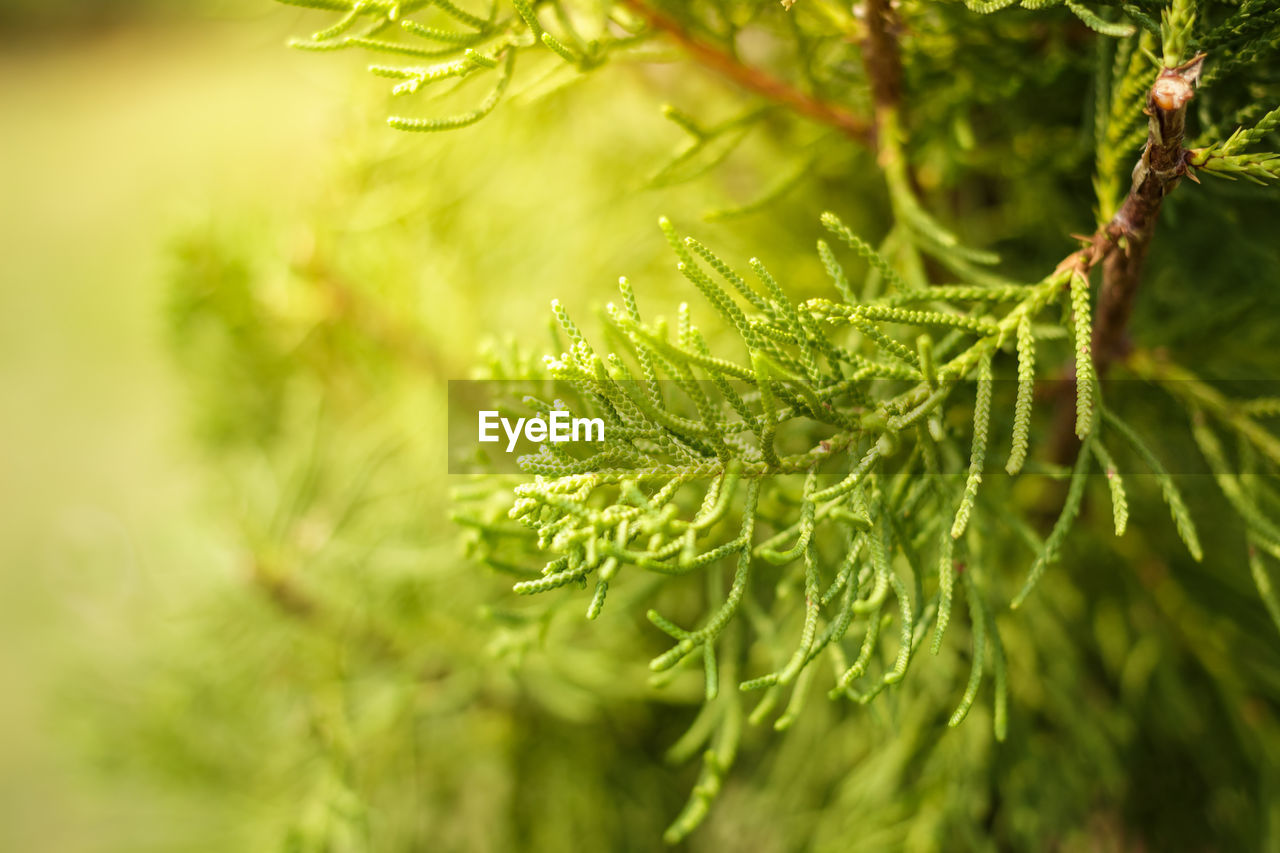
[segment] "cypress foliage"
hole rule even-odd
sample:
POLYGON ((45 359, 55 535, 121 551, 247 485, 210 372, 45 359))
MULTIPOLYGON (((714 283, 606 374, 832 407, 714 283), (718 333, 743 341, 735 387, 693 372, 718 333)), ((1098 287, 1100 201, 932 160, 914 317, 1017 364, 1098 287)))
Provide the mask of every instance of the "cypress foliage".
MULTIPOLYGON (((707 213, 723 234, 796 233, 817 255, 760 249, 744 264, 664 219, 649 240, 665 237, 682 303, 665 313, 629 278, 588 323, 575 293, 551 302, 551 347, 536 325, 478 356, 479 376, 513 390, 509 411, 600 418, 605 438, 585 452, 544 444, 513 473, 466 480, 449 501, 468 561, 454 562, 420 516, 427 445, 402 423, 415 383, 455 378, 471 356, 435 347, 430 321, 406 321, 388 284, 348 286, 317 264, 298 270, 300 293, 328 288, 335 312, 301 320, 216 245, 193 241, 181 259, 174 320, 194 375, 204 376, 211 442, 257 498, 244 520, 255 582, 313 646, 344 657, 356 686, 297 741, 324 756, 313 802, 282 821, 296 849, 650 847, 665 842, 764 849, 1259 848, 1280 842, 1274 794, 1280 746, 1280 609, 1274 589, 1280 553, 1280 450, 1274 388, 1206 379, 1276 367, 1274 349, 1245 357, 1193 338, 1224 326, 1269 341, 1280 262, 1273 239, 1280 153, 1280 16, 1268 2, 925 2, 661 2, 286 0, 316 10, 317 31, 297 47, 368 55, 370 73, 393 81, 395 130, 468 133, 519 98, 660 57, 703 68, 728 83, 690 108, 655 104, 682 139, 648 174, 652 188, 724 180, 761 136, 780 158, 744 197, 707 213), (451 816, 438 808, 451 782, 427 793, 429 821, 406 819, 424 772, 388 755, 442 719, 463 734, 414 752, 444 779, 501 788, 504 805, 451 816), (430 593, 414 592, 416 568, 435 560, 456 566, 430 593), (465 713, 483 714, 505 733, 503 759, 488 745, 465 713), (690 773, 658 767, 646 753, 660 742, 674 762, 701 762, 690 773), (299 545, 299 523, 327 519, 321 545, 299 545), (322 409, 308 449, 296 441, 308 404, 322 409), (386 718, 351 709, 384 692, 386 718), (1219 239, 1243 260, 1207 257, 1219 239), (1218 177, 1265 185, 1243 192, 1218 177), (448 596, 484 613, 471 620, 448 596)), ((397 190, 430 208, 432 191, 397 173, 397 190)), ((321 677, 300 689, 322 711, 321 677)), ((569 113, 559 118, 566 145, 577 144, 569 113)))

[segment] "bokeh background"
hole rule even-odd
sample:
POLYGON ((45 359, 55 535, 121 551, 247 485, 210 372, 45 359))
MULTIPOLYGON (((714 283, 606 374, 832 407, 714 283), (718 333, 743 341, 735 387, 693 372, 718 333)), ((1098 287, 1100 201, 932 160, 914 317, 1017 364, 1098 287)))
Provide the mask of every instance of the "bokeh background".
POLYGON ((90 673, 111 671, 158 639, 154 631, 184 616, 203 590, 230 577, 227 539, 202 510, 205 480, 193 456, 181 387, 164 329, 167 249, 182 224, 209 218, 214 210, 287 209, 328 157, 325 141, 333 134, 333 69, 308 68, 281 49, 289 18, 260 3, 7 2, 0 7, 0 162, 0 232, 6 260, 0 278, 0 707, 0 848, 8 850, 126 850, 168 845, 183 824, 214 819, 214 809, 180 793, 131 784, 128 776, 89 766, 73 720, 75 687, 90 673))

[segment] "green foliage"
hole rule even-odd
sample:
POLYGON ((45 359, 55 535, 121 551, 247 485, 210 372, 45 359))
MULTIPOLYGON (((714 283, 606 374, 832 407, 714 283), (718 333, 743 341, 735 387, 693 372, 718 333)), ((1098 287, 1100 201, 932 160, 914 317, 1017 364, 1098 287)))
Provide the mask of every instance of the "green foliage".
POLYGON ((1162 11, 1160 33, 1163 50, 1163 64, 1165 68, 1176 68, 1184 61, 1195 22, 1196 4, 1193 0, 1175 0, 1172 4, 1162 11))
POLYGON ((1280 153, 1245 153, 1243 149, 1266 139, 1280 127, 1280 108, 1275 108, 1265 115, 1251 128, 1239 128, 1229 137, 1221 143, 1191 152, 1190 164, 1199 170, 1208 174, 1232 180, 1239 176, 1261 185, 1280 180, 1280 153))
MULTIPOLYGON (((599 355, 557 303, 553 307, 572 348, 546 361, 547 375, 581 389, 579 416, 603 417, 609 440, 589 459, 555 458, 547 446, 520 464, 538 479, 515 487, 509 510, 500 492, 461 517, 486 554, 501 551, 508 561, 521 540, 530 561, 550 553, 538 579, 515 585, 518 593, 541 593, 600 576, 587 615, 596 616, 603 591, 627 566, 664 576, 682 576, 730 562, 735 566, 728 590, 708 589, 701 628, 684 628, 651 610, 648 618, 676 643, 649 663, 655 673, 672 672, 701 649, 708 702, 716 701, 721 636, 748 605, 753 633, 780 636, 794 606, 781 594, 771 602, 753 581, 752 562, 790 568, 779 583, 805 590, 797 647, 776 669, 741 681, 741 690, 767 690, 749 718, 762 721, 792 682, 791 706, 775 727, 792 725, 806 667, 828 650, 837 676, 831 695, 866 703, 904 678, 919 643, 936 622, 935 650, 950 616, 953 593, 952 546, 969 529, 983 477, 992 411, 992 358, 1015 336, 1022 354, 1035 348, 1034 319, 1059 300, 1068 309, 1077 371, 1075 432, 1083 439, 1061 510, 1011 604, 1020 607, 1060 555, 1080 514, 1094 460, 1108 479, 1117 537, 1128 526, 1128 499, 1116 463, 1097 438, 1088 277, 1065 270, 1030 285, 956 285, 914 290, 864 241, 857 238, 831 213, 822 221, 895 285, 872 302, 854 302, 846 272, 824 243, 819 254, 844 302, 813 299, 797 307, 761 264, 751 263, 770 295, 755 290, 724 261, 692 239, 681 241, 667 221, 662 225, 680 260, 676 267, 702 294, 749 353, 745 364, 711 356, 683 308, 675 341, 666 322, 642 323, 629 285, 623 284, 625 311, 607 305, 603 319, 622 352, 599 355), (957 456, 956 438, 941 427, 954 391, 968 379, 976 380, 968 476, 958 494, 927 460, 957 456), (887 331, 893 327, 950 330, 939 347, 922 334, 915 352, 887 331), (885 657, 880 647, 895 618, 886 608, 890 591, 898 605, 898 651, 885 657), (804 437, 799 453, 780 454, 774 444, 784 430, 804 437), (641 391, 663 380, 685 392, 686 400, 641 391), (841 640, 862 626, 854 662, 848 665, 841 640), (714 272, 739 293, 752 315, 710 277, 714 272), (797 506, 793 514, 756 516, 768 505, 797 506), (943 542, 932 559, 919 549, 943 542), (510 528, 508 518, 528 528, 523 535, 510 528), (756 532, 767 523, 770 533, 756 543, 756 532), (932 311, 905 307, 928 301, 932 311), (950 357, 935 365, 935 351, 950 357)), ((986 612, 985 591, 971 573, 962 573, 975 645, 970 679, 950 725, 960 724, 977 698, 988 656, 997 674, 997 736, 1003 739, 1008 721, 1000 635, 986 612)), ((1194 525, 1175 483, 1135 433, 1103 407, 1102 414, 1156 474, 1180 535, 1197 560, 1202 556, 1194 525)), ((692 829, 735 752, 729 747, 710 756, 690 806, 667 832, 672 841, 692 829)), ((1026 421, 1034 364, 1022 355, 1013 430, 1026 421)), ((739 711, 724 717, 735 739, 739 711)), ((1000 523, 994 518, 973 523, 981 530, 1000 523)))
MULTIPOLYGON (((408 226, 399 238, 348 233, 319 240, 320 253, 350 251, 353 277, 305 264, 279 293, 230 248, 194 239, 181 249, 174 325, 203 393, 209 434, 258 497, 242 513, 256 583, 320 650, 356 673, 342 697, 361 709, 361 677, 396 696, 386 717, 430 726, 438 714, 482 747, 435 743, 430 773, 465 784, 528 786, 510 796, 522 828, 549 821, 530 848, 652 846, 660 813, 668 842, 718 849, 750 837, 759 849, 935 849, 943 836, 960 848, 1074 846, 1250 845, 1268 825, 1266 789, 1235 789, 1199 827, 1184 822, 1221 779, 1273 775, 1280 739, 1271 706, 1280 692, 1274 631, 1257 660, 1252 620, 1266 611, 1280 624, 1273 579, 1280 546, 1275 393, 1229 395, 1178 365, 1213 365, 1189 344, 1164 355, 1174 324, 1149 326, 1108 377, 1096 342, 1106 274, 1093 237, 1074 255, 1065 235, 1093 211, 1116 256, 1130 250, 1125 231, 1107 234, 1149 141, 1148 92, 1158 73, 1206 50, 1205 83, 1188 123, 1219 132, 1187 157, 1196 171, 1273 180, 1275 155, 1247 152, 1275 140, 1276 116, 1243 103, 1277 94, 1265 65, 1280 27, 1270 10, 1214 2, 898 4, 902 102, 872 104, 867 26, 837 3, 498 3, 483 11, 449 2, 295 2, 333 14, 305 49, 361 49, 399 58, 370 69, 413 97, 457 84, 467 108, 441 118, 391 118, 393 128, 478 134, 510 91, 549 98, 559 82, 665 45, 739 84, 734 90, 654 76, 674 151, 639 168, 628 151, 600 171, 627 199, 651 193, 715 186, 716 243, 661 225, 679 276, 643 268, 586 324, 577 269, 558 268, 551 351, 539 359, 545 327, 503 307, 528 289, 531 220, 552 218, 554 196, 587 192, 591 181, 559 181, 525 192, 513 178, 435 198, 511 157, 517 171, 547 172, 515 142, 424 189, 411 157, 350 194, 391 186, 408 226), (429 257, 384 267, 396 247, 441 229, 435 250, 473 238, 470 316, 520 333, 487 348, 482 377, 517 391, 523 415, 561 410, 605 421, 605 439, 587 452, 546 445, 519 460, 523 474, 466 481, 451 500, 469 562, 450 561, 422 519, 443 509, 431 448, 414 429, 424 383, 437 410, 466 338, 447 310, 430 319, 392 283, 429 257), (682 787, 646 757, 663 746, 673 763, 702 759, 682 787), (1170 754, 1196 768, 1187 793, 1160 784, 1170 754), (476 707, 503 736, 467 731, 463 711, 476 707), (1187 459, 1206 465, 1226 503, 1205 494, 1187 459), (466 196, 485 216, 448 232, 466 196), (1240 724, 1244 697, 1261 697, 1256 728, 1240 724), (442 674, 425 697, 411 695, 424 668, 442 674), (336 548, 307 549, 318 517, 336 548), (411 592, 417 570, 436 571, 430 595, 411 592), (502 220, 507 205, 529 196, 535 213, 502 220), (311 416, 322 424, 304 453, 298 443, 311 416), (677 308, 664 317, 647 306, 670 295, 677 308), (634 785, 648 805, 614 801, 634 785), (372 483, 386 511, 365 512, 372 483), (490 87, 472 99, 470 77, 490 87)), ((314 777, 317 806, 289 824, 301 848, 369 845, 398 778, 421 778, 396 760, 360 775, 371 755, 394 754, 405 728, 346 711, 347 723, 315 725, 326 770, 314 777)), ((1181 244, 1220 239, 1265 253, 1265 217, 1236 217, 1232 233, 1196 234, 1212 220, 1189 183, 1166 201, 1141 299, 1183 298, 1177 314, 1198 329, 1206 306, 1181 244)), ((489 833, 475 846, 499 848, 522 836, 494 812, 472 803, 489 833)), ((1276 285, 1275 251, 1253 262, 1240 287, 1256 294, 1276 285)), ((568 110, 540 114, 557 147, 581 145, 568 110)), ((393 834, 404 848, 428 846, 448 820, 434 813, 430 831, 393 834)), ((618 197, 591 208, 598 233, 614 236, 618 197)), ((1211 195, 1212 204, 1236 216, 1230 196, 1211 195)), ((300 684, 310 698, 325 678, 300 684)))
POLYGON ((319 51, 354 49, 403 57, 440 60, 430 65, 369 65, 369 71, 377 76, 401 80, 392 90, 395 95, 411 95, 436 82, 478 76, 494 76, 490 92, 472 109, 447 117, 418 118, 392 117, 387 120, 393 128, 409 131, 440 131, 457 129, 475 123, 493 111, 503 98, 514 74, 517 55, 530 49, 545 48, 576 69, 584 72, 606 61, 613 54, 636 44, 635 34, 617 35, 612 27, 635 26, 632 22, 604 16, 591 21, 592 36, 581 35, 572 15, 560 3, 540 4, 538 12, 525 0, 514 0, 504 9, 495 1, 484 16, 474 14, 447 0, 280 0, 286 4, 342 13, 332 25, 292 44, 297 48, 319 51), (545 29, 539 11, 552 6, 558 33, 545 29))

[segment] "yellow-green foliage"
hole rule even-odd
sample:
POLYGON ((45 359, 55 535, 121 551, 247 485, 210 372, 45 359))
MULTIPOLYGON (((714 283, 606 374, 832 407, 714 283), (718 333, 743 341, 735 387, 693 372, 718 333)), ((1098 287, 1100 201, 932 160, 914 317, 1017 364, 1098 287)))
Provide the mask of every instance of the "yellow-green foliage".
MULTIPOLYGON (((230 697, 251 693, 256 736, 287 757, 252 772, 255 791, 286 780, 254 829, 294 849, 652 849, 666 840, 705 849, 826 850, 1252 846, 1269 831, 1280 737, 1270 706, 1280 697, 1280 638, 1266 617, 1280 545, 1276 426, 1255 388, 1224 392, 1199 377, 1276 365, 1266 320, 1280 290, 1272 197, 1183 185, 1166 203, 1132 332, 1138 353, 1099 378, 1092 346, 1097 279, 1062 261, 1075 247, 1068 235, 1116 213, 1147 135, 1144 96, 1159 68, 1196 50, 1249 55, 1196 97, 1191 132, 1241 115, 1240 76, 1254 99, 1280 95, 1264 69, 1280 28, 1271 11, 1219 3, 951 3, 898 3, 903 103, 880 111, 877 150, 782 103, 693 72, 685 45, 650 30, 632 3, 296 0, 319 11, 305 49, 372 53, 374 75, 395 80, 395 129, 455 132, 361 140, 306 230, 283 239, 196 233, 179 248, 172 320, 216 464, 229 475, 249 575, 265 603, 223 602, 218 612, 242 642, 225 671, 187 666, 176 690, 220 697, 207 724, 166 746, 141 704, 132 743, 200 758, 221 785, 252 762, 208 747, 249 727, 230 697), (529 392, 525 413, 561 407, 606 420, 606 440, 588 456, 545 447, 521 460, 523 474, 448 481, 444 471, 444 380, 475 373, 523 390, 555 379, 564 396, 529 392), (1075 388, 1036 399, 1037 387, 1074 370, 1075 388), (655 56, 679 61, 679 73, 631 66, 655 56), (1194 477, 1207 463, 1225 503, 1194 477)), ((688 37, 857 117, 872 114, 859 46, 865 27, 837 2, 656 4, 688 37)), ((1276 113, 1263 111, 1244 131, 1207 140, 1193 167, 1273 178, 1273 156, 1276 113)))

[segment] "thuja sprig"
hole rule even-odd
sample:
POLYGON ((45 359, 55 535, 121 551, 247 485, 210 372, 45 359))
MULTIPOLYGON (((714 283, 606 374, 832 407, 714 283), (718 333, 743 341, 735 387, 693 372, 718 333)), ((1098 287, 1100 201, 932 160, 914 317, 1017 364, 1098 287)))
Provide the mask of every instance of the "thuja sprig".
POLYGON ((1077 269, 1071 274, 1070 289, 1076 393, 1076 413, 1075 432, 1077 437, 1083 439, 1091 432, 1092 426, 1096 376, 1092 352, 1092 317, 1090 307, 1090 287, 1088 277, 1077 269))
MULTIPOLYGON (((702 780, 668 838, 680 838, 700 820, 737 752, 737 693, 762 691, 748 721, 762 723, 786 700, 774 728, 788 728, 804 708, 818 656, 828 655, 837 674, 828 695, 864 704, 903 681, 926 634, 939 651, 959 592, 966 598, 973 649, 970 676, 950 722, 962 722, 990 671, 995 685, 995 730, 1003 738, 1008 716, 1003 650, 982 575, 970 566, 991 526, 975 521, 993 427, 993 368, 1006 349, 1015 350, 1018 391, 1012 415, 1010 470, 1019 470, 1028 453, 1038 338, 1070 338, 1076 355, 1075 432, 1082 438, 1058 518, 1042 541, 1021 519, 1013 524, 1038 550, 1012 606, 1022 606, 1049 568, 1061 558, 1095 472, 1104 474, 1117 536, 1129 522, 1129 496, 1112 448, 1126 445, 1154 475, 1178 533, 1195 559, 1203 557, 1196 528, 1173 478, 1138 434, 1104 403, 1094 371, 1088 269, 1097 258, 1083 249, 1040 282, 943 285, 922 290, 904 281, 887 259, 828 213, 822 223, 866 261, 870 273, 889 283, 889 292, 864 301, 830 246, 819 244, 819 256, 839 298, 794 303, 761 262, 751 261, 754 284, 708 248, 661 223, 682 275, 699 291, 746 356, 715 355, 689 306, 681 306, 677 323, 644 319, 629 281, 621 280, 621 306, 608 305, 601 316, 613 352, 596 348, 559 303, 554 308, 565 350, 544 360, 545 375, 574 387, 573 411, 602 416, 612 433, 589 459, 543 448, 520 462, 535 479, 515 486, 506 515, 461 516, 478 537, 511 536, 508 524, 518 522, 527 558, 546 560, 539 575, 516 585, 528 595, 595 582, 587 617, 599 615, 609 587, 636 572, 673 578, 702 572, 708 579, 702 618, 684 625, 652 609, 648 619, 673 642, 649 664, 665 683, 700 665, 706 701, 721 711, 699 715, 688 737, 722 744, 706 754, 702 780), (949 407, 962 397, 973 400, 968 475, 959 491, 939 474, 939 458, 956 458, 955 437, 941 427, 949 407), (752 635, 782 636, 794 630, 795 644, 753 674, 752 635), (796 609, 787 595, 765 593, 767 588, 800 590, 804 604, 796 609), (742 673, 735 692, 723 690, 728 672, 742 673), (1060 326, 1039 318, 1057 304, 1060 326), (746 650, 726 646, 730 636, 743 636, 746 650)), ((1249 525, 1251 571, 1269 608, 1275 599, 1259 553, 1280 557, 1280 528, 1266 518, 1242 481, 1224 471, 1212 434, 1196 427, 1229 501, 1249 525)), ((1226 402, 1202 385, 1180 380, 1177 393, 1238 431, 1270 461, 1280 465, 1280 442, 1256 424, 1253 408, 1226 402)), ((944 252, 951 238, 935 238, 931 251, 944 252)), ((552 404, 529 398, 534 410, 548 411, 552 404)))
POLYGON ((1221 143, 1188 152, 1188 164, 1202 172, 1231 180, 1241 177, 1259 184, 1280 180, 1280 153, 1257 153, 1244 151, 1249 147, 1265 139, 1280 128, 1280 107, 1265 114, 1256 124, 1248 128, 1237 128, 1233 134, 1221 143))
MULTIPOLYGON (((1280 106, 1266 113, 1250 127, 1239 127, 1226 139, 1215 144, 1187 151, 1187 164, 1198 171, 1231 180, 1242 177, 1255 183, 1264 184, 1280 180, 1280 152, 1248 152, 1247 149, 1265 140, 1280 129, 1280 106)), ((1277 34, 1280 37, 1280 20, 1276 20, 1277 34)))
MULTIPOLYGON (((822 222, 889 284, 891 291, 871 301, 857 302, 847 274, 829 246, 819 251, 839 299, 793 303, 762 262, 751 261, 754 284, 700 242, 680 238, 670 223, 662 222, 682 275, 699 290, 746 356, 713 355, 690 310, 682 305, 677 324, 645 320, 629 281, 620 284, 621 305, 609 304, 600 315, 612 352, 595 347, 558 302, 554 307, 565 350, 544 360, 542 374, 572 390, 555 404, 606 421, 606 439, 582 459, 544 447, 519 462, 535 479, 515 486, 505 520, 489 510, 461 514, 476 537, 501 536, 545 560, 541 572, 515 587, 522 595, 596 583, 587 612, 593 619, 607 603, 606 590, 636 572, 675 577, 730 568, 728 585, 711 584, 700 621, 684 625, 652 609, 648 618, 673 644, 650 662, 653 672, 674 677, 700 662, 708 702, 723 702, 723 674, 750 666, 749 655, 728 669, 727 631, 795 631, 795 644, 763 674, 744 672, 739 689, 764 692, 750 719, 763 722, 777 703, 791 696, 774 727, 786 729, 801 711, 817 657, 829 655, 838 673, 830 695, 865 703, 903 681, 923 638, 933 632, 935 649, 953 615, 956 548, 973 528, 992 429, 993 370, 1006 344, 1018 343, 1021 386, 1033 384, 1037 317, 1069 298, 1074 271, 1065 268, 1034 284, 967 284, 919 290, 904 282, 886 259, 829 213, 822 222), (975 406, 967 482, 958 493, 936 473, 956 438, 940 428, 948 407, 967 396, 975 406), (782 597, 764 604, 760 573, 803 592, 804 606, 795 612, 782 597), (514 520, 528 535, 512 539, 509 526, 514 520)), ((996 673, 1001 735, 1005 724, 1003 659, 980 579, 968 574, 964 581, 976 651, 962 709, 975 702, 984 667, 996 673)), ((1055 556, 1080 504, 1090 455, 1085 448, 1057 536, 1051 536, 1026 582, 1028 591, 1055 556)), ((691 829, 733 752, 715 750, 689 808, 672 829, 677 836, 691 829)), ((1014 419, 1025 430, 1029 398, 1020 399, 1014 419)), ((549 411, 552 403, 530 397, 534 411, 549 411)))
POLYGON ((433 65, 372 64, 368 69, 375 75, 401 81, 392 90, 395 95, 415 94, 430 84, 449 79, 460 79, 492 72, 495 78, 489 93, 471 110, 452 116, 432 118, 390 117, 387 122, 396 129, 419 132, 452 130, 473 124, 494 111, 510 85, 517 54, 532 48, 543 49, 583 72, 603 63, 612 53, 638 44, 645 35, 631 32, 613 13, 597 37, 585 37, 560 3, 544 4, 538 9, 525 0, 512 0, 505 5, 493 0, 486 15, 479 15, 447 0, 278 0, 283 3, 338 13, 336 21, 306 39, 296 39, 290 44, 304 50, 323 51, 354 49, 397 57, 437 60, 433 65), (544 21, 540 11, 552 8, 551 20, 544 21))
MULTIPOLYGON (((686 305, 674 326, 660 319, 645 322, 629 284, 622 286, 623 307, 609 305, 601 316, 613 351, 597 350, 559 305, 555 313, 569 347, 545 361, 546 375, 575 387, 574 410, 606 420, 612 436, 588 459, 545 448, 521 462, 538 479, 516 486, 507 516, 530 530, 528 558, 546 560, 540 576, 517 587, 528 594, 597 581, 587 614, 598 615, 608 586, 636 571, 668 576, 718 572, 731 563, 731 581, 709 585, 701 619, 682 625, 653 609, 649 620, 674 641, 650 666, 670 679, 701 662, 707 701, 720 701, 728 630, 778 637, 793 631, 796 643, 752 675, 753 655, 738 658, 739 690, 763 692, 748 720, 761 723, 787 698, 774 727, 787 728, 801 711, 818 655, 830 655, 836 676, 828 695, 864 704, 903 681, 922 638, 932 631, 934 651, 940 649, 959 589, 967 601, 973 650, 970 677, 951 722, 963 721, 989 671, 995 677, 997 734, 1007 726, 1003 653, 980 574, 963 569, 980 549, 983 472, 993 436, 992 385, 995 366, 1009 348, 1016 351, 1018 391, 1012 414, 1010 472, 1021 470, 1029 453, 1038 338, 1071 339, 1075 377, 1074 433, 1080 439, 1060 513, 1043 541, 1019 520, 1038 552, 1011 606, 1021 607, 1062 553, 1081 513, 1092 474, 1105 474, 1116 535, 1123 535, 1129 519, 1129 494, 1108 444, 1128 446, 1154 474, 1180 536, 1195 559, 1203 556, 1194 524, 1172 477, 1144 441, 1102 401, 1089 274, 1132 236, 1112 220, 1042 280, 1022 285, 985 271, 996 257, 968 246, 925 211, 907 174, 893 110, 881 112, 880 151, 896 225, 891 235, 916 263, 925 254, 960 276, 961 284, 928 287, 828 214, 822 224, 866 263, 869 280, 856 287, 829 244, 819 243, 819 256, 838 297, 795 304, 761 262, 751 261, 753 283, 706 247, 662 225, 684 275, 730 331, 738 356, 715 355, 686 305), (939 458, 961 458, 946 413, 961 399, 973 406, 968 475, 959 491, 937 476, 939 458), (804 591, 800 609, 760 589, 766 566, 774 589, 804 591), (1062 322, 1040 321, 1055 304, 1062 322)), ((1182 116, 1204 58, 1161 71, 1157 86, 1144 92, 1130 61, 1108 104, 1142 94, 1151 108, 1146 149, 1123 210, 1143 201, 1153 166, 1178 154, 1182 116), (1160 81, 1187 96, 1173 107, 1162 106, 1160 81)), ((1280 536, 1236 481, 1223 474, 1219 483, 1248 525, 1253 548, 1280 548, 1280 536)), ((672 834, 688 832, 728 768, 723 756, 704 765, 705 778, 672 834)), ((1191 19, 1177 12, 1166 16, 1166 54, 1180 56, 1191 19)), ((1230 420, 1268 455, 1277 451, 1237 409, 1230 420)), ((695 120, 673 110, 670 116, 697 140, 709 134, 695 120)), ((1193 405, 1226 411, 1201 392, 1193 405)), ((1100 124, 1120 144, 1131 132, 1100 124)), ((470 522, 481 537, 497 517, 470 522)), ((1157 182, 1176 183, 1176 173, 1160 171, 1157 182)), ((1202 427, 1196 438, 1213 447, 1202 427)))
POLYGON ((1280 180, 1280 153, 1263 153, 1223 154, 1208 148, 1194 153, 1189 163, 1201 172, 1230 180, 1242 177, 1256 184, 1263 185, 1280 180))
MULTIPOLYGON (((1085 25, 1099 34, 1117 38, 1121 38, 1134 34, 1135 25, 1124 22, 1110 21, 1086 6, 1073 0, 1020 0, 1020 5, 1026 9, 1037 10, 1064 5, 1085 25)), ((1013 5, 1017 0, 965 0, 969 9, 980 14, 992 14, 1013 5)), ((1126 7, 1126 13, 1131 14, 1126 7)))
POLYGON ((1220 60, 1206 77, 1206 84, 1210 85, 1256 63, 1267 61, 1263 58, 1272 55, 1280 41, 1280 10, 1265 0, 1244 0, 1234 12, 1194 41, 1197 50, 1212 51, 1220 60))

